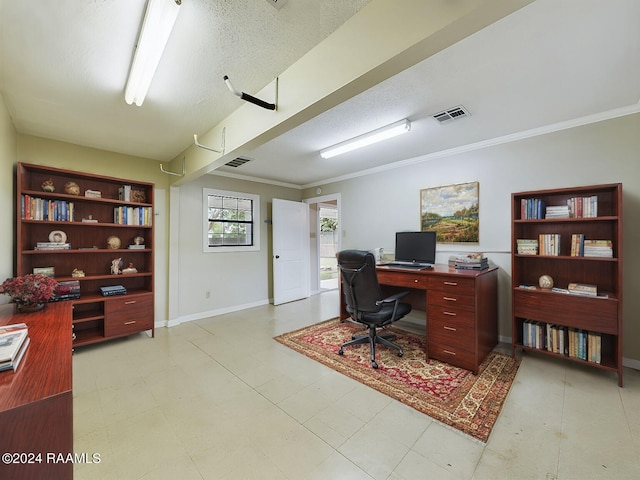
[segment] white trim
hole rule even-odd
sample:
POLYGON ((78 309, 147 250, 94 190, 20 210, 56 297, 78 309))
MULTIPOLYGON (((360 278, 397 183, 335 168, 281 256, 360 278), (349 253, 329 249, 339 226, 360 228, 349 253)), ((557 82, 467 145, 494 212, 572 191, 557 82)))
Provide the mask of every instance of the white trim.
POLYGON ((260 212, 261 208, 259 195, 241 192, 236 192, 212 188, 203 187, 202 214, 202 227, 203 231, 202 236, 203 253, 233 253, 251 251, 260 251, 260 212), (252 210, 253 220, 253 245, 249 246, 236 246, 210 247, 208 237, 208 195, 226 196, 253 200, 252 210))
POLYGON ((179 317, 178 319, 168 321, 166 326, 171 327, 179 325, 183 323, 226 314, 269 304, 269 299, 259 301, 247 304, 232 306, 219 309, 200 312, 179 317))

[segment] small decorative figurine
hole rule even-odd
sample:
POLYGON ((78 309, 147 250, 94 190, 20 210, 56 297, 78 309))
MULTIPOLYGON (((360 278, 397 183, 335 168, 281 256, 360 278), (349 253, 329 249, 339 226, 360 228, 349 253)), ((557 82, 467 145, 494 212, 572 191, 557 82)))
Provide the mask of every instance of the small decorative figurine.
POLYGON ((137 269, 134 267, 133 263, 129 263, 127 268, 124 268, 121 273, 124 274, 126 274, 137 273, 137 269))
POLYGON ((82 270, 75 268, 74 268, 72 272, 71 276, 75 278, 84 277, 85 277, 85 272, 82 270))
POLYGON ((135 236, 133 240, 135 245, 144 245, 145 241, 143 237, 141 236, 135 236))
POLYGON ((52 179, 46 179, 41 185, 42 190, 46 192, 53 192, 55 191, 55 187, 52 179))
POLYGON ((554 286, 554 282, 551 276, 546 274, 539 277, 539 286, 542 288, 546 289, 550 289, 554 286))
POLYGON ((77 183, 73 182, 69 181, 71 182, 67 182, 64 186, 64 192, 70 195, 79 195, 80 193, 80 189, 77 183))
POLYGON ((121 245, 121 241, 119 237, 115 236, 109 236, 107 239, 107 245, 109 249, 119 249, 121 245))
POLYGON ((112 260, 111 269, 111 274, 118 275, 121 271, 122 262, 121 258, 116 258, 112 260))

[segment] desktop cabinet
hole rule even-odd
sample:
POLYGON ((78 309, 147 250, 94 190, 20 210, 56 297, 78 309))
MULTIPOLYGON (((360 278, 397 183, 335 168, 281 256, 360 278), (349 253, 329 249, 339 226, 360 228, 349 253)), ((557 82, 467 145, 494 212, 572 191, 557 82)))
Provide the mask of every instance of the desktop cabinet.
MULTIPOLYGON (((497 291, 497 277, 498 269, 494 267, 483 270, 457 270, 445 265, 435 265, 431 269, 416 271, 401 270, 380 266, 377 270, 379 283, 384 291, 389 294, 408 289, 409 295, 402 301, 408 301, 414 310, 422 310, 426 312, 426 349, 428 358, 434 358, 471 371, 477 374, 480 365, 487 355, 498 344, 497 291)), ((341 307, 341 318, 347 318, 346 311, 341 307)))
POLYGON ((72 304, 73 347, 82 346, 144 331, 154 332, 154 238, 153 215, 154 184, 31 164, 17 163, 17 275, 41 272, 52 276, 68 290, 76 281, 75 292, 63 290, 63 298, 72 304), (126 295, 102 296, 100 288, 122 285, 126 290, 126 295))

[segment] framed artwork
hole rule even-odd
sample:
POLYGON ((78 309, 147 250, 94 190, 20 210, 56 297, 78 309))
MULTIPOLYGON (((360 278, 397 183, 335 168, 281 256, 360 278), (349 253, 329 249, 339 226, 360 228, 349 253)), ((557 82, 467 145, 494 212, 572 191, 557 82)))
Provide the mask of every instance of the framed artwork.
POLYGON ((436 231, 437 243, 479 243, 479 182, 470 182, 462 184, 451 185, 422 189, 420 193, 421 230, 431 230, 436 231))

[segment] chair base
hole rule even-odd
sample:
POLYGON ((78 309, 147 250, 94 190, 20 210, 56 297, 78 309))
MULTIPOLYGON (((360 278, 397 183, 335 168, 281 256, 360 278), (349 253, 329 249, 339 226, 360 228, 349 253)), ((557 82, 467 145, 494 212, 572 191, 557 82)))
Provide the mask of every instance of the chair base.
POLYGON ((375 344, 380 344, 397 350, 399 358, 403 356, 403 351, 401 347, 390 341, 398 338, 393 334, 386 334, 378 335, 374 327, 369 327, 369 335, 363 335, 354 337, 349 341, 342 344, 338 352, 339 356, 344 354, 344 347, 348 347, 354 345, 368 343, 370 344, 371 356, 371 364, 374 369, 378 369, 378 365, 375 359, 375 344))

